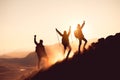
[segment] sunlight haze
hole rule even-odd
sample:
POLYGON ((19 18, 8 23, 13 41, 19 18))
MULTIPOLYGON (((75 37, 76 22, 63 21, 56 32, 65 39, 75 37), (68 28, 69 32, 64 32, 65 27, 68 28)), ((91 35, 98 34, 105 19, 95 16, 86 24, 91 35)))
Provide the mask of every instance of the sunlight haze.
POLYGON ((76 40, 73 34, 75 27, 76 29, 77 24, 82 24, 85 19, 85 24, 83 30, 84 36, 88 39, 105 37, 109 35, 113 35, 116 33, 120 32, 120 0, 0 0, 0 38, 1 36, 0 43, 0 55, 5 53, 14 51, 19 50, 30 51, 34 51, 35 49, 35 45, 33 40, 36 33, 38 42, 41 39, 43 39, 45 45, 51 45, 59 42, 57 37, 58 35, 59 36, 59 40, 61 39, 59 35, 56 34, 55 28, 56 28, 62 32, 65 30, 69 31, 68 30, 71 25, 72 32, 70 37, 70 41, 75 40, 76 40))

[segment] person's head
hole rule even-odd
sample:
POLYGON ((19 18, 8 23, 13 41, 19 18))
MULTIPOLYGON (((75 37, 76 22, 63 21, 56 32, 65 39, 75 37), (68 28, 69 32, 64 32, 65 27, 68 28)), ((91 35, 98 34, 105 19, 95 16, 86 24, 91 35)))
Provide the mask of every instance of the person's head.
POLYGON ((43 40, 40 39, 40 42, 38 43, 43 44, 43 40))
POLYGON ((65 32, 64 30, 64 34, 67 34, 66 30, 65 32))

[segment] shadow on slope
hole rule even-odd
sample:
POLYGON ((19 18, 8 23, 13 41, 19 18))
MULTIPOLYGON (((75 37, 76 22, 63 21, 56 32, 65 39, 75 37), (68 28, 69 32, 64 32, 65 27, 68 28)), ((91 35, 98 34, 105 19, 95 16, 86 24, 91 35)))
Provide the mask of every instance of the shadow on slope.
MULTIPOLYGON (((29 80, 83 80, 89 79, 90 80, 99 80, 97 79, 104 80, 112 79, 113 80, 120 79, 119 75, 120 73, 120 40, 120 33, 117 33, 117 34, 113 36, 111 35, 104 39, 104 38, 99 39, 98 42, 94 43, 92 43, 88 50, 84 51, 82 55, 80 55, 80 53, 73 56, 74 57, 68 60, 64 60, 63 62, 56 63, 56 64, 52 66, 48 69, 44 71, 40 71, 34 76, 29 80)), ((30 79, 28 78, 24 80, 28 80, 30 79)))

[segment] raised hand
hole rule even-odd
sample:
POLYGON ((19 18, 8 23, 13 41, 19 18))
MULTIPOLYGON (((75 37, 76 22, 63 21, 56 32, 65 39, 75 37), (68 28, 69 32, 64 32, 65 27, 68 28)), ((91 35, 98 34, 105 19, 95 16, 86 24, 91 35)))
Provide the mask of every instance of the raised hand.
POLYGON ((82 22, 85 24, 85 21, 82 22))
POLYGON ((36 38, 36 35, 33 36, 36 38))
POLYGON ((71 25, 69 28, 69 31, 71 31, 71 25))

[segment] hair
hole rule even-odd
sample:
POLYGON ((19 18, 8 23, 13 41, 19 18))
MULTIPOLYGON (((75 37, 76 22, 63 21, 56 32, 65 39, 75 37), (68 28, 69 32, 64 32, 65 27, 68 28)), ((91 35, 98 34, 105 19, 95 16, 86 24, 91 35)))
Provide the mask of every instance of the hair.
POLYGON ((66 30, 65 32, 64 30, 64 35, 66 33, 67 34, 66 30))
POLYGON ((40 39, 40 43, 42 44, 43 42, 44 41, 40 39))

